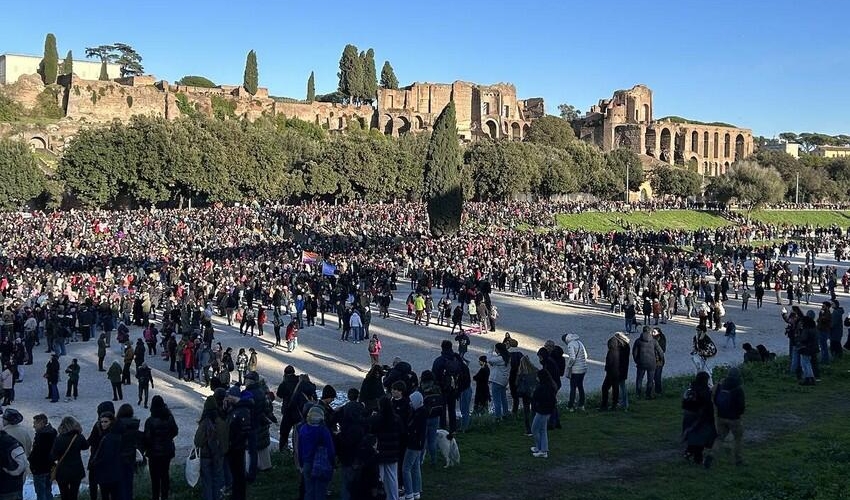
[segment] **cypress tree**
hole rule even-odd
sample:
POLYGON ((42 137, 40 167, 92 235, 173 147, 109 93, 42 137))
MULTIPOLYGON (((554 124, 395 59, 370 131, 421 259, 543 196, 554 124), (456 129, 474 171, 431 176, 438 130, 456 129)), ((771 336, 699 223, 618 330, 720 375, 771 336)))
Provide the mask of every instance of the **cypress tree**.
POLYGON ((424 170, 424 186, 431 234, 435 237, 454 234, 459 231, 463 204, 463 192, 461 184, 461 169, 462 163, 460 146, 457 135, 456 114, 454 102, 450 101, 435 121, 432 134, 428 145, 424 170))
POLYGON ((73 60, 72 51, 69 50, 64 60, 62 67, 62 75, 68 75, 73 74, 73 60))
POLYGON ((367 97, 368 88, 368 83, 366 75, 366 65, 367 65, 365 52, 361 51, 358 57, 355 61, 353 76, 354 95, 357 97, 357 103, 362 103, 367 97))
POLYGON ((108 81, 109 79, 107 64, 107 63, 106 59, 103 59, 101 65, 99 80, 104 81, 108 81))
POLYGON ((312 103, 315 99, 315 88, 314 73, 315 72, 311 71, 307 84, 307 101, 312 103))
POLYGON ((398 81, 394 73, 394 71, 389 61, 385 61, 385 62, 382 68, 380 84, 382 88, 389 89, 398 89, 398 81))
POLYGON ((339 64, 339 71, 338 75, 339 79, 338 91, 348 98, 350 103, 354 101, 356 89, 355 76, 358 57, 357 47, 351 44, 347 44, 344 49, 339 64))
POLYGON ((243 86, 251 95, 255 95, 258 89, 258 70, 256 54, 254 50, 251 50, 247 55, 243 81, 243 86))
POLYGON ((46 36, 44 46, 44 53, 42 63, 42 74, 43 82, 47 85, 56 83, 58 71, 58 54, 55 35, 49 32, 46 36))
POLYGON ((365 58, 364 85, 364 97, 369 103, 376 99, 378 85, 377 81, 376 68, 374 56, 374 50, 371 48, 366 51, 365 58))

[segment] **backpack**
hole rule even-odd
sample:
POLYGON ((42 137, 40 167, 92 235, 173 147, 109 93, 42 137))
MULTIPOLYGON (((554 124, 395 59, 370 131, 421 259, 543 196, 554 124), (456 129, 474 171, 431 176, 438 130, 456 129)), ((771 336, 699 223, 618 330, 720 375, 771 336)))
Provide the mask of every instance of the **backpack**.
POLYGON ((438 393, 432 393, 424 396, 424 406, 426 409, 428 418, 432 418, 439 417, 443 414, 444 400, 442 395, 438 393))
POLYGON ((453 354, 446 363, 445 366, 440 383, 441 388, 445 392, 456 394, 459 392, 460 384, 460 379, 462 371, 462 361, 458 355, 453 354))
POLYGON ((732 392, 729 390, 721 387, 717 392, 715 399, 715 404, 717 409, 718 415, 729 415, 734 413, 732 398, 732 392))
POLYGON ((319 445, 314 451, 312 463, 311 474, 312 479, 328 481, 332 478, 333 472, 333 465, 330 460, 328 449, 325 445, 319 445))
POLYGON ((251 409, 241 406, 234 408, 229 418, 230 440, 230 447, 233 449, 245 449, 248 438, 252 431, 251 409))

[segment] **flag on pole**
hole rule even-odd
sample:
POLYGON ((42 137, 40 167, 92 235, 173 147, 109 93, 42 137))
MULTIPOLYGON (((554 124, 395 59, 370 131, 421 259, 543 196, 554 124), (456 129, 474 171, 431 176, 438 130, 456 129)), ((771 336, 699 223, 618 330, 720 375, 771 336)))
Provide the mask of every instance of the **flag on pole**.
POLYGON ((331 264, 327 262, 323 262, 322 265, 322 275, 325 276, 332 276, 336 274, 337 270, 337 266, 331 264))
POLYGON ((307 264, 315 264, 319 260, 320 256, 318 253, 314 252, 302 251, 301 262, 307 264))

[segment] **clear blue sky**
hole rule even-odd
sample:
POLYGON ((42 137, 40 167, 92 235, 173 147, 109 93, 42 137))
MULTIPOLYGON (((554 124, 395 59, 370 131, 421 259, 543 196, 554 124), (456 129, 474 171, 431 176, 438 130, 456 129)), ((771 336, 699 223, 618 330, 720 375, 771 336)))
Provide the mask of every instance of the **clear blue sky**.
POLYGON ((724 121, 753 129, 756 135, 771 136, 783 131, 850 133, 850 44, 847 40, 850 3, 845 0, 700 1, 686 0, 613 0, 606 2, 469 0, 414 2, 304 2, 177 1, 113 2, 86 0, 34 2, 10 2, 1 8, 0 52, 42 54, 45 33, 56 33, 61 58, 70 48, 81 59, 85 47, 116 42, 130 43, 142 54, 146 71, 170 82, 190 73, 207 76, 217 83, 240 84, 247 51, 254 48, 258 54, 260 82, 274 95, 304 97, 309 71, 315 70, 317 94, 336 90, 336 72, 342 49, 348 43, 375 50, 378 69, 389 58, 402 86, 416 81, 446 82, 465 80, 484 84, 506 81, 515 83, 519 97, 544 97, 548 113, 557 114, 557 103, 571 103, 583 111, 617 89, 643 83, 653 89, 656 117, 673 114, 703 121, 724 121))

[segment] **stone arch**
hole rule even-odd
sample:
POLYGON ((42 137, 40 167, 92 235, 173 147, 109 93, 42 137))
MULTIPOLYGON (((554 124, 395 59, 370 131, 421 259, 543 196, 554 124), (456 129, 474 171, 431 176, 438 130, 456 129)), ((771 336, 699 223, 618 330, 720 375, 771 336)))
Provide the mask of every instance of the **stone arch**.
POLYGON ((530 126, 528 124, 524 124, 522 128, 522 135, 523 139, 526 139, 528 135, 530 130, 530 126))
POLYGON ((510 127, 509 123, 507 121, 503 122, 503 128, 500 134, 504 137, 508 137, 510 133, 510 127))
POLYGON ((731 156, 731 137, 729 133, 724 134, 724 157, 728 158, 729 157, 731 156))
POLYGON ((495 120, 490 119, 485 122, 485 132, 490 138, 495 140, 499 137, 498 132, 498 126, 495 120))
POLYGON ((414 121, 418 130, 421 130, 425 128, 424 121, 421 116, 417 115, 415 116, 414 117, 414 121))
POLYGON ((657 141, 656 131, 653 129, 647 129, 645 133, 645 148, 646 146, 645 154, 649 156, 655 157, 656 153, 655 149, 656 147, 656 139, 657 141))
POLYGON ((703 157, 708 158, 709 156, 709 133, 710 132, 706 131, 703 134, 703 157))
POLYGON ((734 156, 735 161, 743 160, 746 154, 745 149, 745 140, 742 134, 737 134, 735 141, 735 158, 734 156))
POLYGON ((398 135, 402 135, 410 132, 411 128, 411 122, 407 118, 403 116, 398 116, 398 125, 397 129, 398 135))
POLYGON ((518 141, 522 139, 521 129, 519 123, 515 122, 514 121, 511 125, 511 138, 516 141, 518 141))
POLYGON ((715 177, 719 175, 719 167, 718 162, 715 162, 713 168, 713 174, 715 177))
POLYGON ((715 131, 714 135, 714 139, 713 156, 715 159, 719 157, 719 133, 715 131))
POLYGON ((651 109, 649 105, 650 104, 645 103, 644 105, 643 103, 643 121, 648 124, 651 120, 651 109))
POLYGON ((666 162, 671 162, 673 153, 672 148, 671 137, 671 133, 669 129, 665 127, 661 130, 660 137, 660 146, 659 159, 666 162))
POLYGON ((699 134, 696 130, 691 133, 691 151, 694 152, 698 152, 699 150, 698 148, 699 134))
POLYGON ((706 161, 704 161, 703 164, 703 169, 701 173, 704 175, 709 173, 709 163, 706 161))
POLYGON ((728 170, 730 166, 730 164, 727 160, 723 165, 722 172, 724 174, 728 173, 728 170))
POLYGON ((384 131, 383 131, 385 135, 393 135, 394 125, 394 121, 392 116, 388 114, 383 118, 385 118, 384 131))
POLYGON ((46 139, 40 135, 36 135, 31 137, 28 142, 30 146, 33 150, 43 149, 47 149, 48 144, 46 139))
POLYGON ((628 127, 624 126, 616 126, 614 132, 614 148, 626 148, 631 149, 632 145, 632 141, 628 133, 628 127))
POLYGON ((345 130, 346 126, 346 121, 344 117, 340 116, 338 119, 338 129, 341 130, 345 130))
POLYGON ((684 159, 685 149, 685 132, 677 130, 674 137, 674 154, 673 156, 675 165, 684 165, 685 161, 684 159))

